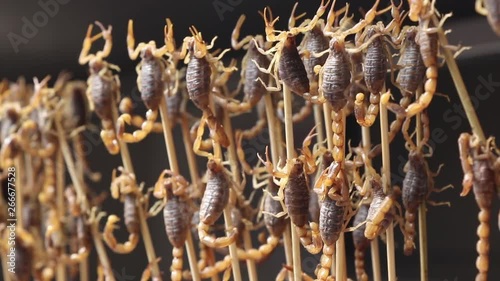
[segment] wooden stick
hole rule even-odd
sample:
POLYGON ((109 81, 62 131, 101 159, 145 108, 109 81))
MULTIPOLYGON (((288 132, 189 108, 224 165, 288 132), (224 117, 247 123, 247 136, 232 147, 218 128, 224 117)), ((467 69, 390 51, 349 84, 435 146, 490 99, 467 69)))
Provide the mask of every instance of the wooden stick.
MULTIPOLYGON (((241 273, 237 251, 236 243, 234 242, 229 245, 229 251, 231 258, 231 262, 233 274, 233 281, 242 281, 241 273)), ((231 215, 231 208, 232 208, 231 204, 227 204, 227 205, 223 212, 224 220, 225 221, 226 235, 230 235, 231 231, 233 228, 233 223, 231 215)), ((222 155, 222 153, 219 154, 221 148, 220 144, 213 140, 213 147, 215 155, 222 155)), ((230 197, 229 202, 234 202, 235 195, 233 190, 230 188, 230 197)), ((210 105, 212 112, 216 112, 214 103, 212 99, 210 99, 210 105)), ((231 143, 235 141, 231 138, 229 138, 231 143)), ((202 124, 199 125, 202 126, 202 124)))
POLYGON ((88 265, 88 256, 81 261, 79 265, 79 269, 80 281, 87 281, 89 280, 88 275, 88 270, 89 272, 88 265))
MULTIPOLYGON (((284 83, 283 85, 284 114, 285 124, 285 135, 286 147, 287 163, 295 157, 294 135, 293 132, 292 107, 292 101, 291 92, 289 88, 284 83)), ((296 232, 291 225, 292 230, 291 233, 292 244, 293 262, 293 266, 294 280, 302 280, 302 272, 301 261, 300 244, 299 239, 296 232)))
MULTIPOLYGON (((380 123, 381 135, 382 157, 382 176, 384 191, 385 194, 389 194, 391 192, 390 169, 390 156, 388 136, 388 115, 386 106, 380 103, 380 123)), ((396 275, 395 258, 394 235, 393 224, 392 221, 386 231, 387 249, 388 281, 396 281, 397 279, 396 275)))
MULTIPOLYGON (((241 176, 238 164, 238 160, 234 138, 233 130, 230 118, 228 113, 226 109, 223 109, 223 126, 226 133, 229 137, 230 144, 228 148, 228 155, 231 166, 232 177, 234 182, 239 183, 241 182, 241 176)), ((247 259, 246 262, 249 279, 250 281, 254 281, 258 280, 257 272, 255 262, 251 259, 247 259)), ((252 243, 250 233, 248 229, 244 228, 243 233, 243 240, 245 249, 248 250, 252 249, 252 243)), ((234 191, 231 191, 234 195, 235 197, 234 191)))
MULTIPOLYGON (((371 248, 372 269, 373 273, 373 281, 381 281, 381 275, 380 258, 378 240, 378 236, 370 242, 371 248)), ((371 147, 371 139, 370 128, 368 127, 361 126, 362 136, 362 142, 365 155, 367 155, 371 147)), ((370 162, 365 164, 365 171, 369 170, 366 164, 371 165, 371 159, 367 157, 366 161, 370 162)))
MULTIPOLYGON (((426 202, 425 198, 419 206, 418 213, 419 224, 418 222, 419 234, 419 239, 420 261, 420 277, 421 281, 428 281, 428 265, 427 242, 427 238, 426 215, 426 202)), ((416 138, 417 147, 420 147, 422 139, 422 129, 421 114, 416 114, 416 138)), ((421 93, 422 89, 419 89, 416 94, 416 99, 418 99, 421 93)))
MULTIPOLYGON (((282 151, 280 139, 281 139, 282 130, 278 120, 276 118, 275 111, 271 95, 269 93, 264 96, 265 102, 267 120, 268 124, 268 128, 270 140, 271 153, 272 163, 278 163, 280 155, 280 151, 282 151)), ((283 234, 284 247, 287 267, 288 266, 292 267, 293 261, 290 227, 288 223, 283 234)), ((293 280, 293 273, 288 270, 288 276, 289 280, 293 280)))
MULTIPOLYGON (((56 128, 60 146, 67 168, 76 191, 78 200, 82 206, 82 211, 89 211, 89 204, 85 195, 83 184, 80 180, 77 174, 75 166, 73 161, 71 152, 67 143, 62 126, 60 120, 60 115, 58 115, 59 119, 55 123, 56 128)), ((101 234, 99 231, 97 223, 91 223, 91 229, 93 241, 100 261, 104 269, 106 277, 108 281, 115 281, 110 263, 105 249, 102 240, 101 234)))
MULTIPOLYGON (((79 275, 80 281, 88 281, 88 273, 89 269, 88 264, 88 255, 82 259, 79 264, 79 275)), ((84 183, 84 170, 83 163, 79 162, 76 162, 75 165, 80 181, 80 182, 84 183)), ((72 140, 74 144, 76 140, 77 142, 78 136, 74 136, 72 140)))
MULTIPOLYGON (((322 109, 325 110, 319 104, 315 104, 313 110, 314 108, 314 117, 315 123, 317 127, 316 134, 317 132, 317 143, 322 143, 325 139, 325 134, 323 130, 324 128, 323 120, 324 121, 322 109)), ((329 126, 328 124, 325 125, 329 126)))
MULTIPOLYGON (((63 156, 61 150, 57 150, 56 153, 56 200, 57 212, 60 216, 64 216, 65 210, 64 194, 65 182, 65 176, 64 161, 63 156)), ((66 270, 64 263, 58 261, 56 268, 56 281, 66 281, 66 270)), ((64 240, 64 233, 61 234, 64 240)))
MULTIPOLYGON (((472 104, 467 90, 458 67, 455 59, 450 49, 445 48, 441 48, 441 50, 444 54, 447 66, 449 70, 451 75, 460 99, 473 133, 483 142, 485 141, 485 136, 478 118, 474 108, 472 104)), ((441 27, 439 27, 438 34, 441 46, 448 46, 448 41, 441 27)), ((439 22, 436 15, 432 15, 432 20, 435 26, 438 26, 439 22)))
MULTIPOLYGON (((336 278, 339 280, 347 280, 346 258, 345 245, 345 237, 344 232, 341 232, 338 239, 336 243, 336 278)), ((343 143, 345 144, 346 123, 345 109, 341 109, 339 113, 342 117, 342 120, 344 131, 343 133, 344 139, 343 143)), ((342 167, 345 168, 345 156, 343 161, 342 159, 342 167)), ((344 148, 341 152, 345 154, 345 146, 344 144, 343 148, 344 148)), ((332 136, 332 142, 333 140, 333 134, 332 136)), ((332 149, 333 147, 333 141, 332 143, 332 149)))
POLYGON ((6 265, 8 261, 6 257, 6 255, 2 254, 0 258, 2 262, 3 267, 2 265, 3 280, 6 281, 11 281, 9 273, 6 265))
POLYGON ((181 125, 181 129, 183 137, 186 155, 188 163, 190 174, 190 179, 192 183, 196 188, 197 192, 201 192, 200 187, 200 176, 198 168, 195 154, 192 148, 192 144, 191 139, 188 123, 186 118, 183 118, 181 125))

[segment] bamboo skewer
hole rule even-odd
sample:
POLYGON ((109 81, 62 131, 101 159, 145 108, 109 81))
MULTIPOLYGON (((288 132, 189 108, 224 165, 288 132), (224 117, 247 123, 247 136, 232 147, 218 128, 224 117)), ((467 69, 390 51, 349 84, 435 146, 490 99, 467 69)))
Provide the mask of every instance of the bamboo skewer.
MULTIPOLYGON (((381 275, 380 258, 378 240, 378 236, 370 242, 370 248, 372 264, 373 278, 374 281, 381 281, 381 275)), ((371 139, 370 128, 362 126, 361 128, 362 134, 362 142, 365 155, 367 155, 371 147, 371 139)), ((371 165, 371 159, 367 157, 366 161, 369 161, 369 165, 371 165)), ((365 171, 367 168, 365 165, 365 171)))
MULTIPOLYGON (((56 150, 56 191, 56 200, 57 212, 59 215, 64 217, 65 210, 64 197, 65 180, 65 176, 64 161, 63 156, 60 150, 56 150)), ((56 281, 66 281, 66 270, 64 263, 58 261, 56 269, 56 281)), ((63 240, 65 236, 64 233, 61 233, 63 240)), ((83 183, 83 179, 81 182, 83 183)))
MULTIPOLYGON (((79 264, 79 275, 80 281, 87 281, 89 280, 88 275, 89 268, 88 267, 88 255, 85 257, 83 257, 79 264)), ((79 162, 78 161, 75 165, 81 182, 84 183, 84 172, 83 163, 79 162)))
MULTIPOLYGON (((295 155, 294 136, 293 132, 292 107, 291 92, 287 85, 283 84, 284 115, 285 123, 285 133, 286 147, 287 163, 296 156, 295 155)), ((300 244, 299 239, 296 232, 291 225, 292 230, 291 233, 292 246, 293 258, 293 266, 294 280, 301 280, 302 276, 301 255, 300 250, 300 244)))
MULTIPOLYGON (((392 191, 390 177, 390 156, 388 136, 388 115, 386 106, 380 103, 380 123, 381 135, 382 157, 382 177, 384 192, 385 194, 389 194, 392 191)), ((396 281, 397 279, 396 275, 395 258, 394 233, 393 224, 392 221, 386 231, 387 250, 388 281, 396 281)))
MULTIPOLYGON (((420 262, 420 277, 421 281, 428 281, 428 263, 427 244, 426 209, 426 202, 425 198, 424 198, 418 209, 418 218, 419 240, 420 262)), ((417 147, 420 147, 422 139, 422 128, 421 115, 417 113, 416 118, 416 141, 417 147)), ((418 99, 421 93, 422 89, 419 89, 416 94, 416 99, 418 99)))
MULTIPOLYGON (((233 130, 230 118, 226 109, 223 109, 223 126, 227 135, 231 137, 229 137, 230 144, 228 148, 228 155, 231 166, 232 177, 234 182, 239 183, 241 182, 241 177, 239 169, 237 164, 238 160, 233 135, 233 130)), ((250 281, 254 281, 258 280, 258 278, 255 263, 252 259, 247 259, 246 262, 249 279, 250 281)), ((245 249, 252 249, 252 243, 250 233, 248 229, 244 228, 243 233, 243 240, 245 249)), ((234 192, 235 191, 231 190, 231 196, 235 196, 234 192)))
MULTIPOLYGON (((268 128, 270 140, 272 163, 278 163, 280 157, 281 145, 280 141, 282 132, 281 127, 276 118, 275 112, 271 95, 269 94, 264 96, 265 102, 267 120, 268 124, 268 128)), ((285 254, 286 262, 287 266, 292 266, 293 262, 292 248, 291 239, 290 228, 291 224, 288 224, 283 235, 285 254)), ((293 280, 293 272, 288 271, 289 280, 293 280)))
MULTIPOLYGON (((180 172, 178 164, 174 141, 173 139, 172 126, 168 117, 168 109, 166 103, 166 99, 162 98, 160 105, 160 115, 161 115, 163 131, 170 169, 172 170, 174 174, 179 174, 180 172)), ((188 260, 193 280, 201 280, 199 270, 197 265, 196 256, 191 234, 189 231, 187 238, 185 242, 186 250, 188 256, 188 260)), ((192 175, 193 179, 198 177, 192 175)))
MULTIPOLYGON (((344 232, 341 232, 338 239, 336 243, 336 278, 339 280, 347 280, 346 260, 345 245, 345 237, 344 232)), ((345 110, 343 109, 337 114, 341 114, 344 131, 343 134, 344 138, 343 142, 345 145, 345 141, 346 121, 345 110)), ((343 169, 345 166, 345 156, 342 165, 343 169)), ((344 145, 341 153, 345 154, 344 150, 346 149, 344 145)), ((333 134, 332 136, 332 149, 333 147, 333 134)), ((332 113, 334 112, 330 110, 332 113)))
MULTIPOLYGON (((237 251, 236 243, 234 242, 229 245, 229 251, 231 259, 231 263, 233 274, 233 279, 236 281, 241 281, 241 273, 237 251)), ((226 235, 230 235, 231 229, 233 229, 233 224, 231 214, 231 207, 229 203, 224 210, 223 213, 225 224, 226 231, 226 235)), ((217 153, 221 151, 221 147, 219 143, 213 141, 213 147, 215 155, 222 155, 222 153, 217 153)), ((216 112, 214 103, 212 99, 210 99, 210 105, 212 112, 216 112)), ((234 199, 234 191, 230 189, 230 197, 229 202, 234 202, 233 197, 234 199)), ((204 124, 200 124, 201 127, 204 124)), ((231 143, 232 141, 230 137, 231 143)))
MULTIPOLYGON (((78 176, 72 157, 71 152, 67 143, 64 133, 63 129, 60 122, 60 114, 58 119, 55 123, 57 134, 59 140, 59 144, 69 173, 72 181, 75 187, 77 194, 77 200, 81 203, 83 211, 89 211, 89 205, 84 193, 83 185, 78 176)), ((102 241, 101 234, 98 228, 98 224, 94 222, 91 225, 91 231, 93 240, 100 262, 104 268, 105 274, 108 281, 115 281, 112 270, 111 265, 108 258, 106 250, 102 241)))

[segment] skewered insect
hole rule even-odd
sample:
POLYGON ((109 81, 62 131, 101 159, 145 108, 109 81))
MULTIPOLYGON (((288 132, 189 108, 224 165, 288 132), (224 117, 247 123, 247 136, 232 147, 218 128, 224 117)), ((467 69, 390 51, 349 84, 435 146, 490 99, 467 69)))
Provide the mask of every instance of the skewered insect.
MULTIPOLYGON (((200 124, 207 123, 214 141, 225 147, 229 146, 229 140, 221 124, 217 119, 211 109, 211 94, 212 87, 216 86, 215 82, 218 71, 229 73, 235 70, 234 66, 227 68, 223 66, 221 60, 223 56, 229 49, 224 50, 217 57, 213 57, 208 51, 213 47, 216 36, 208 46, 203 39, 201 34, 194 26, 190 28, 192 36, 185 38, 179 57, 185 57, 185 63, 187 63, 186 78, 186 84, 188 93, 190 98, 193 102, 203 113, 200 124), (186 57, 188 50, 190 54, 186 57)), ((199 139, 202 136, 198 135, 199 139)))
POLYGON ((171 280, 182 280, 183 256, 183 247, 189 233, 192 214, 192 208, 187 191, 189 184, 181 175, 177 175, 168 170, 164 170, 161 174, 155 186, 154 194, 156 198, 164 199, 166 202, 163 211, 164 220, 166 233, 169 240, 173 247, 172 252, 173 258, 171 268, 171 280), (172 177, 165 178, 166 175, 170 175, 172 177))
POLYGON ((415 228, 415 222, 417 210, 419 206, 424 200, 428 203, 435 206, 440 205, 449 205, 449 202, 442 202, 438 203, 426 200, 432 192, 440 192, 452 186, 450 185, 440 189, 435 189, 433 178, 438 174, 431 172, 425 159, 426 155, 424 155, 422 150, 430 136, 429 121, 425 111, 420 115, 422 116, 423 138, 417 147, 408 134, 408 129, 411 118, 406 119, 402 129, 406 142, 407 149, 409 149, 408 162, 405 168, 406 175, 403 181, 402 195, 402 199, 405 210, 405 219, 404 232, 405 240, 404 251, 405 255, 411 255, 415 246, 414 244, 415 228))
POLYGON ((113 233, 115 226, 121 219, 115 215, 109 215, 103 233, 103 239, 110 248, 117 253, 130 253, 137 245, 140 235, 139 216, 138 211, 140 211, 137 204, 142 196, 142 187, 138 187, 136 182, 135 175, 124 171, 120 166, 121 175, 116 178, 116 170, 113 171, 111 187, 111 194, 114 199, 121 199, 124 204, 124 220, 127 230, 129 233, 128 241, 124 243, 118 243, 113 233))
POLYGON ((387 71, 391 62, 389 59, 391 56, 387 46, 385 42, 390 42, 386 35, 390 35, 390 32, 398 26, 400 19, 394 19, 385 27, 382 22, 378 22, 376 25, 368 27, 363 34, 357 39, 361 41, 366 39, 370 42, 366 48, 365 60, 363 65, 364 79, 367 87, 370 92, 370 106, 366 110, 364 103, 364 94, 360 93, 356 96, 354 112, 359 125, 366 127, 370 127, 374 122, 378 114, 380 99, 380 94, 384 87, 386 78, 387 71))
POLYGON ((276 196, 271 197, 276 200, 284 201, 284 211, 274 215, 280 217, 288 214, 297 232, 303 246, 311 253, 315 254, 319 252, 323 246, 319 232, 318 225, 313 222, 309 223, 310 229, 307 229, 309 201, 310 193, 308 176, 316 171, 316 167, 315 158, 323 151, 319 150, 313 154, 310 150, 309 146, 315 134, 313 134, 315 128, 313 128, 303 142, 302 153, 299 157, 288 160, 286 166, 282 168, 278 167, 275 169, 273 164, 269 158, 268 150, 266 148, 266 162, 259 155, 259 158, 266 168, 269 174, 280 179, 276 184, 280 186, 276 196))
POLYGON ((257 50, 257 46, 267 49, 266 44, 263 37, 260 35, 253 36, 249 35, 238 41, 240 30, 245 19, 245 15, 241 15, 233 31, 231 41, 233 49, 238 50, 242 48, 247 51, 242 61, 241 79, 239 82, 236 93, 238 93, 242 85, 244 96, 242 103, 239 103, 226 101, 224 105, 230 112, 247 112, 256 105, 267 92, 263 84, 258 81, 259 78, 267 85, 269 81, 269 75, 260 71, 255 63, 251 63, 254 61, 259 65, 264 67, 268 67, 270 61, 268 57, 262 54, 257 50))
MULTIPOLYGON (((202 198, 199 213, 200 221, 198 225, 198 234, 201 242, 210 247, 220 248, 225 247, 231 244, 235 241, 237 233, 237 229, 233 228, 227 237, 216 238, 208 234, 210 226, 213 225, 222 214, 229 201, 230 187, 236 188, 235 183, 231 180, 229 171, 223 166, 221 156, 221 149, 216 149, 214 154, 200 150, 199 145, 202 141, 195 141, 194 149, 195 153, 208 157, 207 166, 207 172, 206 176, 207 180, 205 191, 202 198)), ((205 125, 201 124, 198 129, 198 137, 203 136, 205 125)))
POLYGON ((94 111, 101 120, 102 128, 101 137, 109 153, 114 155, 119 153, 119 146, 117 142, 113 114, 114 107, 120 98, 120 81, 118 76, 113 74, 112 70, 120 71, 118 66, 111 64, 104 60, 111 53, 112 45, 112 37, 111 33, 113 27, 109 26, 107 30, 100 22, 94 22, 102 31, 98 34, 91 37, 93 25, 89 25, 83 44, 79 59, 79 64, 84 65, 88 63, 90 72, 88 80, 87 97, 89 101, 90 109, 94 111), (92 44, 101 37, 105 40, 105 44, 102 50, 94 54, 89 54, 92 44))
MULTIPOLYGON (((333 200, 330 196, 326 196, 321 204, 319 222, 319 227, 321 236, 324 243, 323 252, 321 259, 321 267, 317 273, 317 278, 320 280, 327 280, 332 262, 335 249, 335 244, 345 226, 345 220, 348 209, 347 206, 351 203, 348 201, 333 200)), ((334 181, 334 184, 342 184, 347 185, 347 182, 334 181)), ((342 190, 342 187, 333 187, 332 189, 342 190)))
POLYGON ((459 138, 458 142, 459 146, 461 163, 464 172, 463 185, 463 189, 460 195, 465 197, 472 189, 474 193, 476 202, 480 210, 478 217, 480 223, 477 229, 477 233, 479 240, 476 247, 479 255, 476 261, 476 266, 479 272, 476 276, 476 280, 486 281, 489 267, 489 237, 490 229, 489 225, 492 201, 495 194, 495 186, 500 186, 500 157, 493 153, 492 149, 497 151, 493 137, 488 138, 484 144, 476 135, 471 135, 467 133, 462 133, 459 138))
MULTIPOLYGON (((162 57, 169 52, 171 53, 175 50, 168 48, 172 45, 166 44, 158 49, 154 40, 147 43, 140 42, 136 47, 133 29, 133 21, 129 20, 128 25, 127 46, 130 59, 134 60, 141 56, 141 61, 136 69, 138 76, 137 81, 137 85, 141 94, 141 98, 148 109, 145 122, 142 125, 140 130, 137 130, 132 134, 124 132, 125 123, 130 124, 132 117, 128 114, 122 114, 117 121, 117 132, 118 138, 126 142, 139 142, 143 139, 150 133, 158 115, 158 108, 164 93, 166 76, 166 62, 162 57)), ((168 27, 165 27, 165 32, 169 31, 168 27)), ((168 38, 168 33, 165 37, 168 38)))

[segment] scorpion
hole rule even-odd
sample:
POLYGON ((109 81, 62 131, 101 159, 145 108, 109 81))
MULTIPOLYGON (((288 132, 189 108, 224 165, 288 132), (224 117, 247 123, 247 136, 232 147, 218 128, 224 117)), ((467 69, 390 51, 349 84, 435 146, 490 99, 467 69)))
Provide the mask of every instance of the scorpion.
MULTIPOLYGON (((118 118, 116 128, 117 126, 118 138, 128 142, 139 142, 145 138, 151 131, 154 125, 158 115, 158 109, 165 90, 165 82, 167 74, 166 70, 167 64, 163 56, 174 51, 173 45, 169 43, 173 35, 167 32, 173 28, 167 25, 165 28, 165 45, 159 48, 156 47, 156 43, 152 40, 147 43, 142 42, 135 46, 135 41, 133 29, 133 21, 129 20, 128 25, 127 46, 130 59, 134 60, 141 56, 141 60, 136 69, 138 76, 137 81, 137 85, 141 94, 141 98, 148 110, 146 114, 146 120, 142 125, 140 130, 136 130, 133 134, 125 133, 125 123, 130 124, 132 118, 128 113, 123 114, 118 118)), ((166 22, 171 25, 170 21, 166 22)))
POLYGON ((284 211, 273 215, 277 217, 282 217, 288 213, 289 217, 295 228, 302 244, 310 253, 317 254, 321 249, 323 245, 319 233, 318 225, 313 222, 309 222, 310 230, 305 227, 308 220, 308 212, 310 196, 308 176, 316 171, 316 167, 315 158, 323 151, 319 150, 313 154, 308 147, 315 135, 313 133, 316 128, 315 126, 303 141, 302 151, 302 155, 296 158, 288 160, 286 166, 280 169, 280 162, 276 170, 269 158, 268 150, 266 147, 266 162, 258 155, 259 158, 271 176, 281 179, 275 183, 280 187, 276 196, 272 196, 272 199, 277 200, 284 201, 284 211))
POLYGON ((117 177, 116 174, 116 170, 113 170, 111 186, 111 196, 115 199, 121 199, 124 204, 124 218, 126 227, 129 234, 128 240, 124 243, 118 243, 113 233, 115 226, 120 220, 119 216, 113 215, 108 216, 103 234, 103 238, 106 243, 114 252, 124 254, 129 253, 137 247, 140 235, 139 217, 137 203, 141 201, 142 196, 142 186, 138 187, 136 183, 135 175, 124 171, 123 168, 119 167, 121 175, 117 177))
POLYGON ((199 146, 202 142, 198 138, 203 135, 205 126, 202 123, 198 128, 198 137, 193 148, 196 154, 204 156, 208 158, 207 165, 207 172, 206 176, 207 180, 205 191, 202 198, 199 213, 200 220, 198 226, 198 235, 201 242, 210 247, 215 248, 225 247, 231 244, 235 241, 237 233, 237 229, 233 228, 227 237, 216 238, 208 234, 209 227, 214 224, 221 215, 223 211, 229 202, 230 187, 236 188, 236 184, 231 179, 231 174, 223 165, 221 158, 221 149, 216 149, 214 154, 201 150, 199 146))
POLYGON ((426 155, 423 154, 422 149, 426 145, 430 135, 429 121, 425 110, 422 114, 423 138, 417 147, 408 134, 410 118, 406 119, 402 131, 406 142, 406 146, 409 151, 408 162, 404 169, 406 173, 403 183, 402 194, 402 199, 405 210, 405 219, 404 232, 405 240, 404 251, 405 255, 411 255, 415 246, 414 243, 416 213, 419 206, 424 201, 434 206, 445 205, 450 205, 449 201, 438 203, 427 200, 431 192, 440 192, 453 186, 449 185, 441 189, 435 189, 433 178, 440 172, 432 173, 429 169, 428 164, 425 159, 426 155))
POLYGON ((109 26, 107 30, 99 21, 94 23, 101 28, 101 32, 92 37, 93 24, 89 25, 83 44, 79 59, 79 64, 84 65, 88 63, 90 75, 87 81, 88 87, 86 92, 89 103, 90 110, 94 111, 101 120, 102 129, 100 135, 109 153, 115 155, 119 153, 119 145, 117 141, 116 133, 114 128, 115 122, 113 115, 114 106, 120 99, 120 81, 118 75, 114 75, 112 71, 121 71, 118 66, 109 63, 103 59, 110 55, 112 47, 112 37, 111 33, 113 27, 109 26), (93 42, 102 37, 106 41, 102 50, 94 54, 89 54, 93 42))
POLYGON ((484 143, 475 135, 471 135, 467 133, 462 133, 458 140, 461 164, 464 172, 464 177, 462 182, 463 188, 460 196, 466 196, 472 188, 474 193, 476 202, 480 210, 478 217, 480 223, 477 229, 477 235, 480 237, 476 248, 479 256, 476 261, 476 266, 479 272, 476 276, 476 280, 487 280, 487 275, 489 267, 489 236, 490 230, 489 223, 491 210, 491 206, 495 191, 495 186, 500 187, 500 158, 493 137, 488 138, 484 143))
POLYGON ((153 193, 155 197, 166 201, 163 211, 164 221, 166 233, 169 240, 173 247, 172 252, 173 258, 171 268, 171 280, 182 280, 183 247, 189 232, 192 214, 192 206, 187 191, 189 184, 183 176, 176 174, 169 170, 164 170, 161 174, 155 186, 153 193), (171 176, 165 179, 166 174, 171 176))
MULTIPOLYGON (((224 50, 216 58, 207 51, 212 48, 217 37, 213 38, 211 44, 207 45, 203 39, 201 34, 193 25, 190 29, 192 36, 185 38, 180 53, 177 55, 184 60, 187 65, 186 74, 186 84, 188 93, 190 98, 193 102, 203 113, 200 124, 207 123, 214 141, 225 147, 229 146, 229 139, 224 130, 221 124, 214 115, 211 108, 211 90, 216 84, 216 75, 218 71, 229 73, 235 70, 235 67, 225 68, 220 61, 224 55, 229 49, 224 50), (189 50, 189 56, 186 55, 189 50)), ((197 140, 202 139, 199 134, 197 140)))
MULTIPOLYGON (((380 94, 383 90, 385 85, 385 80, 389 65, 392 61, 391 56, 386 43, 393 45, 398 43, 398 39, 393 36, 399 31, 399 27, 406 15, 401 16, 399 12, 400 7, 396 7, 392 1, 392 8, 393 20, 386 26, 381 22, 367 28, 357 39, 357 44, 368 39, 364 44, 369 43, 366 48, 365 60, 363 66, 364 80, 370 93, 370 106, 366 109, 364 103, 365 95, 362 93, 357 94, 354 105, 354 112, 357 121, 361 126, 368 127, 372 126, 378 114, 380 99, 380 94), (387 36, 393 37, 392 40, 388 40, 387 36)), ((391 79, 393 80, 393 73, 391 70, 391 79)))

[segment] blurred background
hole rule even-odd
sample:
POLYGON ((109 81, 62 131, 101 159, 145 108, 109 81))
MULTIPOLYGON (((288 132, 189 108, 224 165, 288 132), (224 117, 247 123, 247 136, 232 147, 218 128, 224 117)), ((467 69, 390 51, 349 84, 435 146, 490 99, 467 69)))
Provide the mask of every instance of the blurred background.
MULTIPOLYGON (((271 7, 274 15, 281 16, 276 28, 284 30, 294 1, 285 0, 261 1, 237 0, 182 1, 152 0, 141 1, 55 0, 26 1, 2 0, 0 6, 0 75, 14 82, 22 74, 29 81, 35 76, 42 78, 46 75, 56 77, 61 70, 69 70, 76 79, 87 79, 87 67, 79 65, 77 60, 88 25, 96 20, 113 27, 114 47, 108 61, 121 67, 122 96, 131 96, 137 103, 136 112, 143 115, 144 111, 135 83, 136 78, 135 67, 138 62, 129 60, 126 49, 127 21, 133 18, 136 42, 154 40, 160 45, 163 41, 163 28, 166 16, 172 20, 178 46, 188 34, 188 26, 195 25, 207 41, 217 35, 216 48, 229 48, 231 33, 240 14, 248 15, 240 36, 264 32, 263 19, 256 13, 267 5, 271 7)), ((437 201, 450 201, 452 207, 428 207, 429 280, 473 280, 476 273, 476 234, 478 209, 471 192, 465 199, 459 196, 463 175, 459 161, 457 141, 459 133, 471 131, 447 69, 442 67, 438 81, 438 92, 449 95, 450 101, 442 97, 435 97, 429 109, 431 124, 431 144, 435 153, 429 160, 430 169, 435 171, 441 163, 444 167, 434 183, 437 188, 451 183, 455 188, 430 197, 437 201)), ((491 30, 485 17, 476 14, 473 0, 461 1, 438 1, 435 6, 442 13, 454 12, 444 27, 453 31, 447 36, 451 44, 460 44, 473 47, 458 58, 459 67, 486 135, 499 136, 500 76, 500 41, 491 30)), ((152 186, 162 170, 168 167, 162 135, 152 134, 141 143, 129 145, 138 180, 152 186)), ((97 190, 109 190, 111 171, 121 164, 120 158, 108 155, 97 132, 86 131, 87 149, 91 167, 103 174, 102 182, 92 187, 97 190)), ((138 248, 128 255, 110 254, 114 271, 138 279, 148 260, 140 242, 138 248)), ((171 248, 165 234, 162 215, 148 219, 157 255, 162 257, 160 265, 168 281, 171 260, 171 248)), ((399 229, 395 227, 397 268, 398 280, 418 280, 419 272, 418 250, 409 258, 402 254, 403 239, 399 229)), ((500 234, 497 221, 499 205, 495 199, 492 215, 489 280, 500 280, 500 234)), ((392 184, 400 185, 404 175, 402 169, 408 157, 402 139, 399 135, 391 146, 392 184)), ((279 247, 270 258, 257 266, 261 280, 272 280, 284 261, 283 249, 279 247)), ((312 117, 294 127, 297 147, 313 124, 312 117)), ((359 125, 349 116, 347 134, 354 146, 360 142, 359 125)), ((263 153, 268 142, 266 134, 245 145, 245 149, 263 153)), ((303 252, 302 270, 311 274, 319 261, 319 256, 312 256, 303 252)), ((319 1, 299 1, 298 11, 312 16, 319 5, 319 1)), ((349 276, 354 279, 352 240, 348 234, 346 240, 349 276)), ((104 211, 121 215, 122 205, 113 199, 105 200, 104 211)), ((374 1, 351 1, 351 11, 359 17, 359 8, 369 9, 374 1)), ((252 113, 236 118, 239 127, 247 128, 253 125, 248 116, 256 116, 252 113)), ((230 51, 224 58, 242 58, 243 52, 230 51)), ((382 270, 385 277, 385 248, 381 241, 382 270)), ((378 141, 378 122, 372 128, 373 142, 378 141)), ((182 170, 187 177, 187 163, 181 159, 180 164, 182 170)), ((118 238, 126 239, 125 228, 122 224, 118 238)), ((183 140, 179 137, 175 143, 181 147, 183 140)), ((384 7, 391 3, 384 0, 379 7, 384 7)), ((371 277, 368 251, 367 270, 371 277)), ((338 0, 336 6, 341 7, 346 2, 338 0)), ((199 167, 203 172, 204 163, 200 158, 199 167)), ((176 135, 180 136, 180 129, 176 127, 176 135)), ((242 271, 245 276, 245 266, 242 262, 242 271)), ((93 124, 99 124, 94 115, 93 124)), ((91 280, 96 273, 92 269, 91 280)), ((386 22, 391 19, 381 17, 386 22)))

